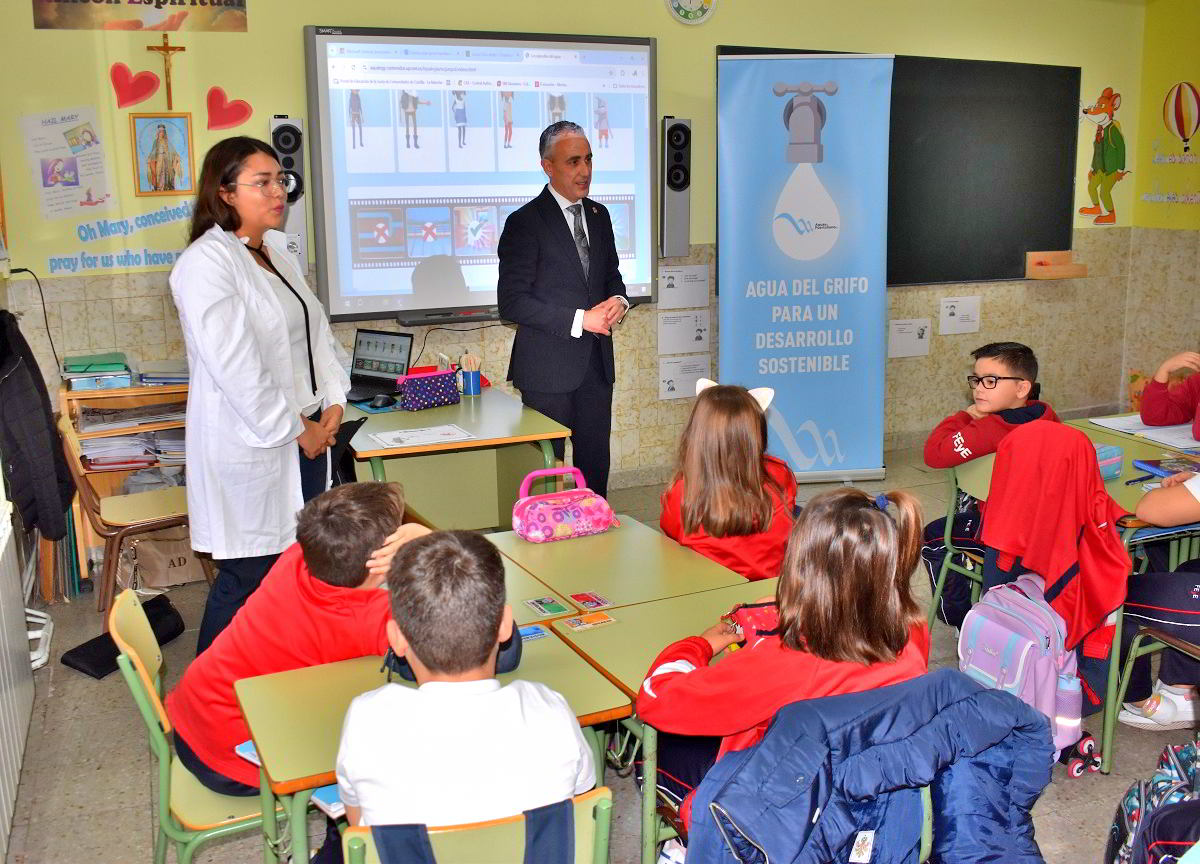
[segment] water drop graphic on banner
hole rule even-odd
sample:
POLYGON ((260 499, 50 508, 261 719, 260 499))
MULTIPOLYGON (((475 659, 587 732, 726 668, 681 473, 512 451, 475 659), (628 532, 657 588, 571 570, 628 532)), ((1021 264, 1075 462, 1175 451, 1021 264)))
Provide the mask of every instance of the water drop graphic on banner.
POLYGON ((814 260, 827 254, 836 243, 840 232, 840 214, 835 201, 825 188, 815 170, 814 164, 823 161, 821 134, 826 118, 826 107, 816 94, 837 94, 837 82, 830 81, 820 85, 804 82, 797 84, 775 83, 773 93, 777 96, 791 95, 783 110, 784 127, 788 130, 787 161, 796 164, 776 203, 772 226, 772 233, 777 246, 783 253, 796 260, 814 260))

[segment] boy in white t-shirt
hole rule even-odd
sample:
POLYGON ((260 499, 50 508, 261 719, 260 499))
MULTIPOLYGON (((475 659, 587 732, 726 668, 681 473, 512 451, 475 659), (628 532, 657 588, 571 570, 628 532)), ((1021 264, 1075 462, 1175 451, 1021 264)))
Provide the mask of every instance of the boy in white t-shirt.
POLYGON ((466 531, 436 532, 409 542, 394 559, 388 578, 393 619, 386 624, 389 643, 397 655, 409 659, 419 687, 391 683, 356 698, 349 707, 343 727, 336 768, 340 794, 351 825, 418 824, 440 826, 498 819, 569 798, 594 786, 593 760, 574 713, 562 696, 540 683, 515 681, 503 686, 494 676, 498 645, 512 634, 512 611, 505 601, 504 569, 498 550, 481 535, 466 531))

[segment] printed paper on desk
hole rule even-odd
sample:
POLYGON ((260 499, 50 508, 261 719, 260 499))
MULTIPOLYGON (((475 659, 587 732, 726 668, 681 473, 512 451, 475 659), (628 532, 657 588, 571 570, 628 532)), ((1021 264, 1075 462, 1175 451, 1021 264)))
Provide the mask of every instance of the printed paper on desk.
POLYGON ((658 354, 676 354, 708 351, 710 334, 709 313, 707 309, 678 313, 660 312, 658 318, 658 354))
POLYGON ((468 432, 455 424, 443 424, 443 425, 410 429, 403 429, 377 433, 371 433, 371 437, 384 448, 398 448, 434 445, 474 439, 476 436, 468 432))
POLYGON ((666 266, 659 268, 658 285, 658 305, 660 309, 671 309, 709 306, 709 269, 707 264, 702 265, 666 266))
POLYGON ((981 298, 978 294, 974 296, 943 298, 940 302, 939 335, 965 334, 978 332, 980 328, 980 318, 981 298))
POLYGON ((711 378, 711 354, 682 357, 659 357, 659 400, 687 398, 695 395, 696 382, 700 378, 711 378))
POLYGON ((889 321, 888 358, 896 358, 926 356, 930 353, 931 319, 894 319, 889 321))
POLYGON ((560 615, 572 611, 551 596, 547 596, 539 598, 534 598, 523 601, 525 605, 531 609, 540 616, 560 615))

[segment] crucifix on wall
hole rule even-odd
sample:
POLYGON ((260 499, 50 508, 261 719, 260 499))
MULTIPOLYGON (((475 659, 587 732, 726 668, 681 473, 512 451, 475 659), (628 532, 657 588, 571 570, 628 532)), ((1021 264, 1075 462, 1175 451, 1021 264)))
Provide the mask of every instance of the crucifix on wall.
POLYGON ((187 48, 180 46, 173 46, 169 44, 168 34, 164 33, 162 37, 162 45, 147 46, 147 50, 161 54, 164 65, 164 75, 167 99, 167 110, 173 110, 171 75, 172 55, 177 52, 183 52, 187 48))

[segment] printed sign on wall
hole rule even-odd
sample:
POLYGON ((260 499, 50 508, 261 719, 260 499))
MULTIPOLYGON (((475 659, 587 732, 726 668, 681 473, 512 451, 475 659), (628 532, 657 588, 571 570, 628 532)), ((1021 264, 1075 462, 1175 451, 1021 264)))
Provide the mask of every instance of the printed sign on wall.
POLYGON ((128 0, 82 3, 77 0, 32 0, 34 26, 38 29, 89 30, 204 31, 247 32, 246 0, 206 0, 205 4, 191 3, 185 7, 141 0, 128 0))

